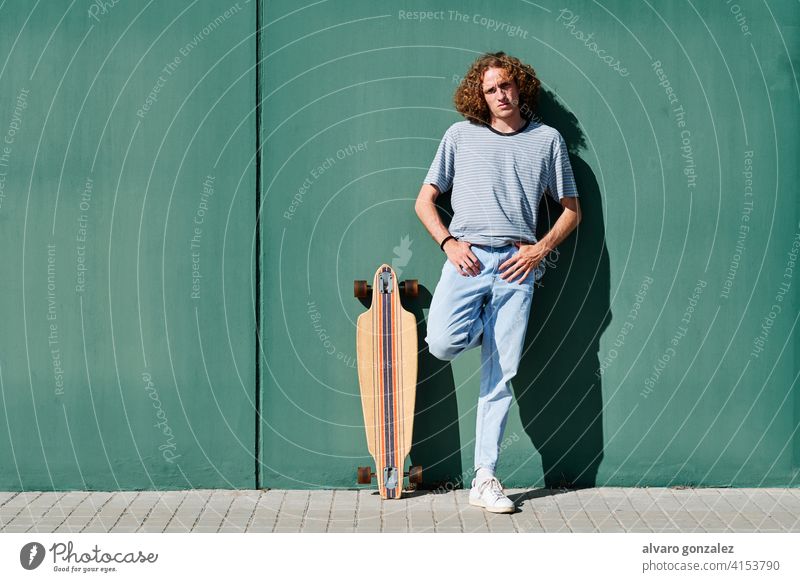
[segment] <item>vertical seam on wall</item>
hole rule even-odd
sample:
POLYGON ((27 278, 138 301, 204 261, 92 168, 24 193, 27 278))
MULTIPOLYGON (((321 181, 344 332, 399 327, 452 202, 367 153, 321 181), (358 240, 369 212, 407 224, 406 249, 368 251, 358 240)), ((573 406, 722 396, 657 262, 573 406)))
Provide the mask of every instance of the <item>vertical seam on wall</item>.
POLYGON ((255 489, 261 489, 260 460, 261 392, 261 369, 260 365, 261 351, 261 306, 262 300, 261 277, 261 222, 260 218, 261 204, 261 110, 260 72, 261 32, 261 10, 262 0, 257 0, 255 4, 255 22, 256 26, 255 45, 256 60, 255 73, 255 136, 256 154, 255 158, 256 184, 255 259, 255 358, 255 444, 254 448, 255 468, 255 489))

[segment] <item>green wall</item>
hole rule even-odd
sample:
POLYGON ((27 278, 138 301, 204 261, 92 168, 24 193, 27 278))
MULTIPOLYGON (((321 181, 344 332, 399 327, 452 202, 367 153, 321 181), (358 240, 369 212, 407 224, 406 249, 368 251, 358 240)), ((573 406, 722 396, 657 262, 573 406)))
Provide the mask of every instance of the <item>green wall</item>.
MULTIPOLYGON (((363 431, 354 358, 354 322, 366 307, 352 297, 352 279, 368 278, 384 260, 402 268, 401 277, 418 278, 425 291, 406 306, 417 315, 424 338, 427 310, 444 258, 416 218, 412 204, 444 130, 460 118, 451 105, 458 79, 481 52, 504 50, 533 64, 547 91, 540 111, 543 121, 560 130, 569 144, 585 217, 577 233, 562 245, 536 294, 499 472, 507 485, 797 485, 800 460, 796 278, 783 275, 797 233, 797 60, 797 9, 789 3, 739 2, 748 30, 744 32, 726 3, 538 2, 325 2, 303 8, 286 1, 266 3, 262 72, 263 114, 263 327, 261 459, 264 485, 279 487, 352 486, 357 465, 370 463, 363 431), (760 354, 750 354, 783 282, 789 284, 760 354), (745 163, 752 172, 752 188, 745 191, 745 163), (741 226, 747 227, 742 250, 736 250, 741 226), (410 19, 420 10, 431 12, 425 20, 410 19)), ((446 365, 430 357, 422 341, 412 462, 423 465, 429 486, 467 479, 472 460, 479 363, 477 349, 446 365)), ((552 205, 543 215, 556 219, 552 205)))
MULTIPOLYGON (((798 486, 800 465, 796 254, 800 240, 797 197, 798 11, 792 2, 475 2, 309 2, 255 1, 120 2, 100 10, 92 1, 33 3, 8 0, 0 11, 0 242, 5 270, 0 280, 0 489, 137 489, 355 486, 355 466, 368 463, 355 366, 355 320, 367 307, 352 297, 352 279, 369 278, 383 261, 422 284, 420 297, 408 303, 423 339, 428 307, 444 258, 413 213, 414 200, 444 130, 458 119, 451 95, 468 66, 483 51, 505 50, 534 65, 544 87, 539 116, 563 134, 570 148, 585 220, 555 254, 535 298, 499 470, 505 485, 667 485, 798 486)), ((479 369, 477 350, 446 364, 429 356, 422 341, 412 462, 423 465, 428 486, 464 481, 471 466, 479 369)), ((543 208, 542 232, 560 211, 551 204, 543 208)))
POLYGON ((8 158, 0 216, 0 242, 3 252, 0 352, 2 388, 0 403, 0 489, 150 489, 254 486, 255 327, 253 313, 253 254, 255 167, 255 5, 241 2, 236 13, 215 22, 228 6, 213 2, 122 2, 95 18, 89 15, 89 2, 16 3, 7 1, 0 12, 0 53, 8 58, 1 67, 0 130, 4 135, 19 116, 8 158))

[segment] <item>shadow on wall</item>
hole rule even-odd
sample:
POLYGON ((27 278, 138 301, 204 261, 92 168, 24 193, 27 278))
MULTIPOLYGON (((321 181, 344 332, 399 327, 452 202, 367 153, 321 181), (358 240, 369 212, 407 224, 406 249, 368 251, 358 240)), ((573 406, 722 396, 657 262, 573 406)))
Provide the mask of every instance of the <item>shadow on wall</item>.
MULTIPOLYGON (((581 203, 582 220, 579 226, 558 248, 558 253, 552 255, 545 275, 535 290, 522 359, 517 376, 512 382, 524 429, 541 456, 545 487, 592 487, 596 485, 597 469, 603 457, 602 378, 598 375, 600 339, 610 320, 610 274, 600 191, 592 169, 577 154, 586 147, 585 138, 575 116, 561 105, 552 93, 542 90, 538 112, 542 122, 559 130, 567 145, 581 203)), ((537 236, 541 238, 558 218, 562 208, 546 195, 540 211, 537 236)))
POLYGON ((440 360, 431 355, 424 339, 427 335, 427 323, 422 308, 429 308, 432 298, 432 291, 420 285, 418 297, 414 300, 408 300, 404 306, 417 318, 418 350, 418 381, 415 406, 415 416, 411 454, 412 464, 422 466, 424 479, 423 489, 462 488, 464 479, 461 458, 461 443, 458 419, 459 418, 454 379, 450 362, 440 360))
MULTIPOLYGON (((512 382, 524 430, 542 457, 545 487, 593 487, 603 454, 601 379, 595 374, 599 367, 599 339, 609 322, 609 263, 606 249, 600 192, 592 170, 577 154, 585 145, 585 138, 574 115, 564 108, 552 93, 542 90, 538 110, 540 121, 559 130, 567 144, 580 198, 583 218, 580 225, 550 258, 546 274, 535 290, 523 355, 517 376, 512 382)), ((467 479, 463 472, 455 386, 451 365, 431 356, 424 340, 427 329, 422 309, 430 305, 431 291, 420 286, 420 296, 406 305, 418 320, 419 367, 414 434, 411 456, 413 463, 424 467, 425 488, 463 488, 467 479)), ((540 209, 538 238, 543 237, 560 215, 561 207, 545 194, 540 209)), ((447 226, 452 216, 449 192, 437 197, 440 215, 447 226)), ((531 481, 528 475, 519 478, 531 481)))

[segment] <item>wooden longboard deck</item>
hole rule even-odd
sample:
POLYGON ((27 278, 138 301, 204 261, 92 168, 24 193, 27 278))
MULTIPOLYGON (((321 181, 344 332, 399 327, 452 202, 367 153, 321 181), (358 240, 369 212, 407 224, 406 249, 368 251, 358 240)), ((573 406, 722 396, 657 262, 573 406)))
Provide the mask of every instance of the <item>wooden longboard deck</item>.
POLYGON ((402 494, 404 462, 411 448, 417 373, 417 333, 415 316, 401 307, 397 277, 389 265, 384 264, 376 271, 372 285, 372 305, 357 321, 357 362, 366 434, 369 452, 374 457, 376 466, 375 476, 378 482, 380 495, 385 499, 400 498, 402 494))

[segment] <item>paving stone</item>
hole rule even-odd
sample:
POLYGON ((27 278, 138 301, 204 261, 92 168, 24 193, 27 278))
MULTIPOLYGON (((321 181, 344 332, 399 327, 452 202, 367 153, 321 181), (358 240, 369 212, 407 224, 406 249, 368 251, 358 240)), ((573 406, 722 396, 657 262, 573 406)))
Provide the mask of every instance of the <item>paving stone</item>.
POLYGON ((191 531, 191 525, 171 523, 167 525, 163 531, 166 533, 187 533, 191 531))
POLYGON ((447 527, 438 527, 438 525, 435 529, 435 533, 463 533, 463 530, 459 527, 445 526, 447 527))
POLYGON ((354 522, 356 516, 355 507, 348 509, 333 509, 330 514, 330 521, 335 522, 354 522))
POLYGON ((414 515, 412 512, 409 516, 410 527, 416 530, 433 531, 435 524, 432 515, 414 515))
POLYGON ((484 522, 479 522, 465 522, 464 526, 462 531, 466 533, 487 533, 490 531, 488 525, 484 522))
POLYGON ((515 528, 513 523, 508 515, 487 515, 486 520, 488 523, 488 529, 492 532, 515 532, 515 528))
POLYGON ((130 527, 137 528, 142 524, 138 520, 128 519, 123 518, 116 522, 112 527, 122 527, 126 528, 130 527))
POLYGON ((400 500, 382 500, 375 490, 273 490, 243 491, 205 490, 158 492, 0 492, 0 528, 3 532, 24 531, 94 532, 113 531, 245 531, 360 531, 426 531, 431 532, 480 531, 561 532, 576 531, 697 532, 728 532, 800 531, 800 490, 790 489, 743 489, 599 488, 568 491, 516 489, 506 491, 517 501, 518 511, 512 515, 493 515, 468 505, 468 489, 442 493, 414 492, 400 500))

